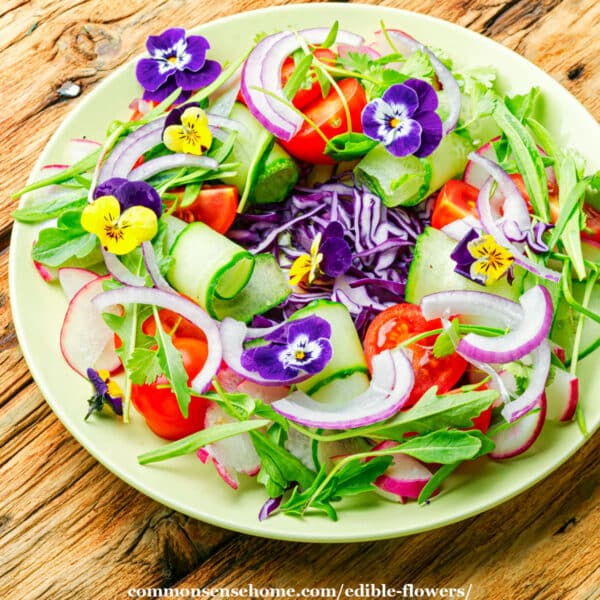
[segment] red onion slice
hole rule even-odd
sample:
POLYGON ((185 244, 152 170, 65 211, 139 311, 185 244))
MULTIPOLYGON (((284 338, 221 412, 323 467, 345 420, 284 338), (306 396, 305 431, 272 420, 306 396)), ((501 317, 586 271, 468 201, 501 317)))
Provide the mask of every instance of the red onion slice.
POLYGON ((222 346, 218 328, 214 320, 199 306, 190 300, 180 295, 166 291, 152 288, 126 286, 121 288, 104 292, 96 296, 92 301, 100 311, 118 304, 143 304, 157 306, 169 309, 180 315, 202 330, 206 336, 208 352, 204 366, 192 381, 190 386, 198 393, 205 392, 219 368, 222 360, 222 346))
MULTIPOLYGON (((303 118, 288 106, 281 83, 281 68, 286 58, 301 46, 301 37, 309 44, 317 45, 325 41, 329 32, 329 28, 312 28, 296 32, 281 32, 266 37, 257 44, 244 63, 241 79, 241 90, 250 111, 259 122, 275 136, 287 141, 293 137, 303 123, 303 118), (278 101, 260 90, 266 90, 284 101, 278 101)), ((363 38, 350 32, 339 30, 335 41, 354 46, 359 46, 364 42, 363 38)))
MULTIPOLYGON (((432 66, 445 93, 448 101, 449 113, 443 124, 444 135, 448 134, 456 127, 460 114, 462 101, 460 88, 456 80, 452 74, 447 68, 428 47, 423 44, 402 31, 388 28, 387 33, 392 43, 397 49, 404 54, 411 54, 418 50, 424 52, 429 56, 432 66)), ((379 47, 386 50, 386 54, 395 49, 390 45, 383 32, 377 31, 375 35, 379 47)))
POLYGON ((498 225, 491 205, 490 198, 492 186, 492 178, 490 177, 482 187, 478 196, 477 203, 477 208, 483 228, 489 234, 493 236, 496 242, 511 252, 515 262, 528 271, 538 276, 554 282, 560 282, 561 274, 529 259, 524 253, 511 242, 507 238, 502 230, 498 225))
POLYGON ((543 341, 538 348, 532 351, 530 356, 533 366, 527 387, 523 394, 513 401, 505 404, 502 410, 502 416, 509 422, 513 422, 535 408, 544 391, 549 372, 551 360, 551 352, 550 347, 547 341, 543 341))
POLYGON ((145 286, 145 280, 146 279, 133 273, 123 265, 116 255, 106 250, 101 246, 101 250, 106 267, 111 276, 117 281, 125 285, 134 286, 145 286))
POLYGON ((146 162, 126 174, 127 178, 131 181, 137 181, 146 180, 157 174, 167 170, 186 167, 192 167, 210 170, 214 170, 219 167, 219 163, 212 158, 205 156, 199 156, 181 153, 176 153, 168 155, 157 157, 146 162))
POLYGON ((223 350, 223 359, 229 368, 238 374, 253 382, 267 386, 275 386, 288 385, 301 382, 312 376, 306 372, 291 379, 283 380, 264 379, 258 373, 250 371, 244 368, 241 363, 241 356, 244 349, 244 341, 248 338, 259 338, 281 327, 281 324, 261 330, 257 328, 252 329, 250 336, 248 327, 243 323, 232 318, 226 317, 222 322, 220 326, 220 332, 223 350))
POLYGON ((521 321, 508 333, 502 336, 488 337, 473 333, 468 334, 459 341, 457 349, 462 355, 472 360, 491 363, 505 363, 518 360, 536 348, 546 339, 551 327, 553 315, 553 309, 552 300, 548 291, 544 286, 537 285, 524 293, 520 299, 523 315, 521 321))
POLYGON ((145 266, 155 287, 170 292, 175 292, 175 291, 164 278, 160 272, 153 246, 150 241, 146 241, 141 244, 142 252, 145 266))
POLYGON ((160 143, 162 139, 162 131, 164 126, 165 118, 160 118, 142 126, 124 138, 112 151, 100 170, 98 181, 99 184, 113 177, 126 177, 133 166, 140 156, 160 143))
POLYGON ((286 398, 275 402, 271 405, 274 410, 291 421, 310 427, 340 430, 364 426, 387 419, 399 411, 404 405, 414 385, 414 374, 411 363, 401 348, 384 351, 373 357, 373 377, 367 390, 343 403, 326 403, 316 401, 302 391, 295 391, 286 398))

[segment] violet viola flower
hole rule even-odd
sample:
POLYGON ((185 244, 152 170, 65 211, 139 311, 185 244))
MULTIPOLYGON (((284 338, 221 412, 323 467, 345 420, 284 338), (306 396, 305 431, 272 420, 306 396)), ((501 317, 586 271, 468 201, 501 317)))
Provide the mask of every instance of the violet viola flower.
POLYGON ((178 88, 183 89, 183 93, 179 98, 179 102, 189 97, 189 92, 205 87, 214 81, 221 72, 221 65, 216 61, 206 59, 206 53, 210 46, 209 42, 202 36, 187 36, 184 28, 171 28, 156 36, 149 36, 146 43, 150 58, 144 58, 139 61, 136 67, 136 76, 138 81, 144 89, 143 99, 159 102, 163 100, 178 88))
POLYGON ((123 415, 122 398, 123 394, 118 384, 110 378, 109 372, 105 370, 99 370, 97 371, 92 368, 87 368, 87 374, 88 378, 93 385, 96 393, 88 400, 89 409, 85 417, 86 421, 92 413, 96 412, 100 413, 104 410, 105 406, 109 406, 113 413, 119 416, 123 415))
POLYGON ((362 125, 364 134, 373 139, 381 141, 392 155, 399 157, 414 155, 419 158, 428 156, 438 147, 443 135, 442 120, 435 111, 438 106, 438 97, 433 87, 423 80, 412 78, 401 84, 396 84, 387 89, 381 98, 375 98, 362 111, 362 125))
POLYGON ((129 181, 128 179, 117 177, 113 177, 98 185, 95 190, 93 196, 95 200, 103 196, 114 196, 118 201, 122 212, 134 206, 143 206, 150 209, 156 214, 157 218, 161 216, 162 212, 162 202, 157 190, 144 181, 129 181))
POLYGON ((241 356, 241 364, 247 370, 258 373, 263 379, 284 382, 295 378, 303 373, 312 375, 321 371, 332 357, 333 353, 330 341, 331 335, 331 325, 325 320, 315 315, 286 322, 263 338, 266 344, 244 350, 241 356))
POLYGON ((328 276, 334 278, 345 273, 350 267, 352 263, 352 252, 348 243, 344 238, 344 227, 338 222, 330 222, 324 230, 321 240, 320 249, 322 256, 320 267, 323 273, 328 276))

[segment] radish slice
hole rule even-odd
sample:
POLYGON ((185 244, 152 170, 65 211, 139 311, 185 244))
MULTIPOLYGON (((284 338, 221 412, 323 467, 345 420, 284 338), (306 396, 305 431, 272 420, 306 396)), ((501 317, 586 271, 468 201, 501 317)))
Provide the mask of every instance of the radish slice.
POLYGON ((488 337, 479 334, 469 333, 460 340, 457 346, 457 351, 462 355, 472 360, 490 363, 506 363, 520 359, 535 349, 546 339, 552 323, 553 311, 552 301, 548 290, 543 286, 537 285, 525 292, 520 299, 523 315, 521 321, 508 333, 502 336, 488 337))
POLYGON ((312 452, 312 439, 292 427, 290 427, 287 434, 287 438, 284 445, 287 450, 294 456, 300 460, 306 467, 313 471, 316 470, 312 452))
POLYGON ((96 273, 88 269, 73 267, 63 267, 58 270, 58 280, 68 302, 86 285, 100 276, 96 273))
POLYGON ((404 54, 409 55, 416 51, 421 51, 425 53, 429 56, 432 66, 447 98, 449 109, 449 113, 443 124, 444 135, 450 133, 456 126, 460 115, 462 100, 460 88, 456 80, 452 74, 430 49, 420 42, 402 31, 393 29, 388 29, 387 34, 392 43, 396 47, 391 47, 383 32, 377 31, 375 34, 377 44, 380 49, 385 50, 385 54, 397 50, 404 54))
POLYGON ((363 44, 358 46, 344 43, 339 43, 337 46, 338 53, 341 58, 347 58, 350 53, 357 54, 363 54, 374 60, 375 60, 381 57, 380 52, 374 48, 368 45, 363 44))
POLYGON ((123 366, 115 350, 114 339, 112 336, 105 346, 95 363, 94 367, 98 370, 106 370, 112 375, 120 371, 123 366))
POLYGON ((55 281, 58 276, 58 272, 56 268, 46 266, 34 260, 33 262, 36 269, 39 274, 44 281, 49 283, 55 281))
POLYGON ((186 167, 192 167, 210 170, 214 170, 219 167, 219 163, 212 158, 205 156, 200 156, 178 153, 158 157, 145 162, 140 166, 122 176, 126 177, 131 181, 137 181, 146 180, 157 174, 167 170, 186 167))
MULTIPOLYGON (((254 47, 245 62, 241 77, 241 91, 250 111, 263 126, 274 135, 288 142, 295 134, 303 123, 302 117, 289 107, 283 93, 280 74, 284 60, 301 46, 301 37, 309 44, 318 45, 325 41, 329 32, 328 28, 313 28, 295 32, 284 31, 265 37, 254 47), (265 94, 262 90, 281 98, 281 102, 265 94)), ((364 41, 362 37, 340 29, 337 34, 336 42, 359 47, 364 41)))
MULTIPOLYGON (((85 285, 74 295, 69 304, 60 333, 60 346, 62 354, 69 366, 85 378, 88 367, 97 367, 98 360, 106 351, 107 345, 113 343, 113 332, 104 321, 100 310, 91 302, 102 290, 102 284, 109 276, 96 278, 85 285)), ((115 314, 120 314, 119 309, 113 308, 109 311, 115 314)))
MULTIPOLYGON (((82 195, 80 191, 76 191, 59 184, 51 184, 35 190, 30 191, 23 195, 22 199, 23 207, 28 207, 60 197, 67 195, 72 195, 74 200, 82 195)), ((47 178, 52 177, 60 173, 69 167, 69 165, 61 164, 52 164, 43 166, 32 181, 40 181, 47 178)))
POLYGON ((76 163, 88 156, 93 152, 97 150, 102 146, 99 142, 85 138, 74 138, 69 141, 68 150, 68 161, 72 164, 76 163))
POLYGON ((350 399, 343 404, 329 404, 316 401, 302 391, 295 391, 286 398, 273 403, 272 408, 291 421, 311 427, 340 430, 364 426, 389 418, 403 407, 414 384, 414 374, 411 363, 401 348, 393 350, 386 350, 373 357, 373 375, 369 388, 364 392, 350 399))
POLYGON ((579 381, 577 377, 572 375, 567 371, 563 369, 555 368, 552 383, 546 387, 547 411, 547 418, 553 420, 564 422, 572 420, 575 414, 579 399, 579 381))
POLYGON ((496 222, 498 217, 493 210, 490 201, 490 197, 492 186, 492 178, 488 178, 481 189, 477 201, 477 208, 484 230, 493 236, 496 242, 510 251, 513 256, 515 263, 536 275, 554 282, 559 282, 561 277, 560 273, 547 268, 543 265, 533 261, 524 254, 511 242, 507 238, 502 230, 496 222))
POLYGON ((493 459, 507 459, 518 455, 526 451, 535 441, 538 437, 543 427, 545 421, 547 406, 545 395, 542 393, 529 409, 540 408, 538 412, 534 414, 526 416, 517 423, 493 436, 492 439, 495 444, 495 449, 488 455, 493 459))
POLYGON ((538 400, 543 394, 549 372, 551 360, 551 353, 549 345, 547 341, 543 341, 541 345, 532 352, 531 351, 530 357, 533 368, 529 378, 528 385, 523 394, 513 401, 505 404, 502 410, 502 415, 508 422, 512 422, 524 415, 535 407, 538 400))
MULTIPOLYGON (((253 445, 250 436, 246 433, 238 435, 215 442, 201 449, 198 453, 198 457, 205 463, 211 459, 218 473, 228 485, 234 489, 238 488, 239 484, 238 473, 244 473, 254 477, 258 473, 261 467, 260 460, 253 445)), ((235 421, 217 405, 213 404, 207 409, 205 419, 205 428, 232 422, 235 421)))
MULTIPOLYGON (((405 498, 416 499, 420 493, 432 476, 431 471, 424 465, 414 458, 403 454, 397 454, 393 456, 393 463, 383 474, 376 479, 374 483, 377 492, 384 492, 387 499, 391 495, 394 500, 403 502, 405 498)), ((372 448, 373 451, 383 450, 398 446, 398 442, 386 440, 372 448)))
POLYGON ((206 335, 208 352, 204 366, 191 383, 192 389, 199 393, 203 393, 211 384, 212 380, 220 366, 222 358, 222 346, 218 328, 215 322, 201 307, 184 296, 158 289, 140 287, 124 286, 124 287, 98 294, 92 301, 99 310, 104 310, 111 306, 121 304, 144 304, 158 306, 172 310, 191 322, 203 331, 206 335))

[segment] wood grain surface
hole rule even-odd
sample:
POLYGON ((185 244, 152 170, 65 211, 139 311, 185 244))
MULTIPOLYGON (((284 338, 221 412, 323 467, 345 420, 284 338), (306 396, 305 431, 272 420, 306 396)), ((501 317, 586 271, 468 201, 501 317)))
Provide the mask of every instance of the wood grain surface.
MULTIPOLYGON (((199 24, 225 15, 286 2, 213 0, 1 0, 0 13, 0 269, 0 599, 83 599, 126 598, 129 588, 237 588, 251 584, 255 587, 352 587, 363 583, 470 588, 472 600, 587 600, 600 597, 600 436, 595 436, 570 461, 542 483, 496 509, 457 524, 409 538, 369 543, 333 545, 303 544, 265 540, 226 531, 183 516, 152 501, 126 485, 101 466, 70 436, 48 407, 31 378, 18 346, 8 304, 8 251, 13 203, 9 194, 21 185, 59 122, 109 73, 142 50, 147 36, 169 26, 199 24), (60 94, 61 86, 70 81, 81 87, 79 97, 70 99, 60 94)), ((600 114, 600 3, 596 0, 394 0, 378 3, 435 15, 480 32, 513 49, 544 69, 578 98, 598 120, 600 114)))

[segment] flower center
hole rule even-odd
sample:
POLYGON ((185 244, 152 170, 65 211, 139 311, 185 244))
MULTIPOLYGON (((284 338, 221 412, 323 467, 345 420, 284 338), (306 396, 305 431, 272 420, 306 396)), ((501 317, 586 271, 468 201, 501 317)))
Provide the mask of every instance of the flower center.
POLYGON ((168 57, 167 60, 170 64, 176 64, 177 62, 177 56, 175 55, 168 57))
POLYGON ((390 128, 396 129, 401 123, 401 119, 394 117, 390 119, 389 124, 390 128))
POLYGON ((296 350, 295 355, 296 360, 300 361, 305 359, 305 352, 302 350, 296 350))

